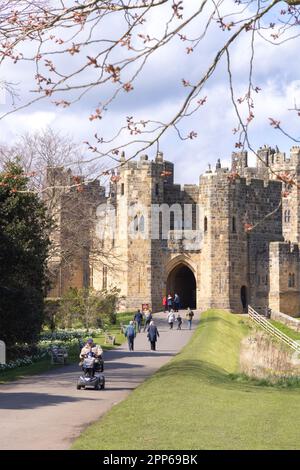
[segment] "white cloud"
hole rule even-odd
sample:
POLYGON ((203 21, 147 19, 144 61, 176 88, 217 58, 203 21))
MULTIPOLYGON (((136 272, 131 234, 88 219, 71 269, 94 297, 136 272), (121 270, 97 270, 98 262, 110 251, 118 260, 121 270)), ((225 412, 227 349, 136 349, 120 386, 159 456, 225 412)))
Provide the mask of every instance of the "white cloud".
MULTIPOLYGON (((90 123, 88 118, 100 101, 104 100, 108 92, 97 89, 82 98, 81 102, 73 107, 63 110, 42 101, 32 107, 11 115, 2 121, 2 140, 12 141, 15 136, 27 131, 40 129, 50 125, 72 136, 79 141, 90 140, 96 131, 101 136, 113 135, 119 125, 124 124, 126 115, 133 115, 137 118, 165 120, 178 110, 187 89, 182 87, 181 79, 184 78, 193 82, 199 79, 217 51, 219 46, 230 33, 222 31, 216 24, 208 34, 202 46, 189 55, 185 53, 186 44, 178 39, 171 43, 150 59, 131 93, 122 92, 103 120, 90 123)), ((179 126, 185 136, 192 130, 198 133, 198 139, 181 142, 173 131, 163 137, 161 146, 166 158, 175 162, 178 182, 197 183, 200 173, 205 171, 208 162, 214 163, 219 157, 227 166, 237 138, 231 133, 237 122, 230 99, 225 59, 224 57, 200 96, 208 96, 207 104, 191 118, 183 121, 179 126)), ((281 121, 293 133, 297 136, 300 118, 294 113, 287 110, 293 106, 294 96, 300 106, 300 64, 296 59, 298 55, 298 41, 292 41, 277 47, 257 37, 255 44, 255 57, 254 84, 263 89, 255 97, 255 119, 250 127, 250 139, 256 147, 266 143, 288 149, 291 142, 270 126, 268 118, 272 117, 281 121)), ((250 52, 250 32, 241 36, 235 46, 231 48, 231 56, 235 87, 237 97, 246 92, 247 86, 250 52)), ((10 80, 17 82, 21 79, 20 89, 23 98, 28 97, 28 90, 33 88, 32 77, 33 69, 28 65, 20 67, 11 65, 2 70, 2 77, 6 72, 10 80)), ((170 3, 165 10, 155 10, 147 24, 146 31, 158 34, 162 30, 166 17, 161 13, 170 9, 170 3)), ((59 59, 65 67, 79 65, 86 58, 77 56, 59 59)), ((115 20, 99 30, 103 38, 107 31, 111 34, 115 34, 118 27, 115 20)), ((189 32, 195 38, 204 27, 203 16, 201 21, 196 21, 189 32)), ((227 1, 222 3, 227 13, 239 8, 232 1, 227 1)), ((199 2, 185 1, 186 8, 185 15, 199 6, 199 2)), ((154 149, 148 152, 153 156, 154 149)))

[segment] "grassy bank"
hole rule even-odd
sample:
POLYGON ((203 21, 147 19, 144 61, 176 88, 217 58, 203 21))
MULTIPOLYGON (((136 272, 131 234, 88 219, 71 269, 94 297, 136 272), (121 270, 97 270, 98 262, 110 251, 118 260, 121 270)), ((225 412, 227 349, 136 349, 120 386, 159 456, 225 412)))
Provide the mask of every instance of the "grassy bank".
POLYGON ((298 332, 292 329, 278 321, 272 320, 270 320, 271 323, 282 332, 284 333, 292 339, 295 340, 300 340, 300 332, 298 332))
POLYGON ((300 391, 266 387, 248 383, 240 383, 231 379, 229 375, 237 372, 240 341, 248 332, 247 326, 239 316, 216 310, 211 310, 203 315, 199 327, 184 350, 137 389, 124 401, 117 405, 98 422, 88 428, 74 444, 73 449, 296 449, 300 448, 299 440, 300 430, 300 391))
MULTIPOLYGON (((64 367, 61 365, 52 365, 50 356, 32 364, 20 367, 0 373, 0 384, 19 379, 25 376, 38 374, 57 368, 64 367)), ((116 336, 116 343, 114 346, 105 344, 105 336, 104 334, 98 337, 93 338, 96 343, 101 345, 104 350, 111 349, 123 343, 124 341, 124 336, 121 332, 120 323, 128 323, 132 319, 133 315, 131 312, 117 314, 117 321, 115 325, 109 325, 107 331, 111 334, 116 336)), ((77 343, 68 349, 68 363, 76 363, 79 359, 79 349, 77 343)))

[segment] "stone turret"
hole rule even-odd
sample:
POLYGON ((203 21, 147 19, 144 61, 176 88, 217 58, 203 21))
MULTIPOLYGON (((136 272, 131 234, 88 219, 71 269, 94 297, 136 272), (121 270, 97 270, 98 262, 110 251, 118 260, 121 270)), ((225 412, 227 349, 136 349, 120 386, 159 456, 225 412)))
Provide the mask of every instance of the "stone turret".
POLYGON ((159 151, 161 152, 157 152, 156 159, 154 160, 158 163, 163 163, 164 159, 163 152, 159 151))
POLYGON ((232 155, 232 171, 233 173, 237 173, 241 176, 244 176, 245 170, 248 166, 248 152, 246 151, 243 151, 239 152, 233 152, 232 155))
POLYGON ((292 163, 296 165, 300 163, 300 147, 298 146, 293 146, 290 151, 290 159, 292 163))

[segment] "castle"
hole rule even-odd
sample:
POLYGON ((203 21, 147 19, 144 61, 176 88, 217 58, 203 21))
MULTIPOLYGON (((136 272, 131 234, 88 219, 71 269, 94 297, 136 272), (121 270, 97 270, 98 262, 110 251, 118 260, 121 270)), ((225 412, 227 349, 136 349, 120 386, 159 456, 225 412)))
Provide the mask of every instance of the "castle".
POLYGON ((247 151, 233 152, 231 169, 222 168, 219 159, 214 170, 209 168, 200 178, 198 185, 179 185, 174 183, 174 165, 159 152, 153 161, 143 154, 138 161, 126 160, 123 153, 118 170, 111 176, 108 195, 98 181, 85 182, 72 175, 71 171, 60 168, 48 168, 47 184, 53 193, 49 198, 56 209, 57 230, 53 236, 59 250, 50 258, 55 278, 50 295, 58 298, 69 286, 90 287, 99 290, 115 286, 121 290, 121 309, 135 309, 147 302, 155 312, 162 309, 162 297, 169 293, 178 293, 183 307, 228 309, 233 312, 244 312, 249 304, 262 312, 269 308, 295 316, 300 316, 300 265, 299 252, 300 230, 300 209, 298 185, 300 181, 300 147, 292 147, 289 158, 277 149, 264 146, 257 151, 256 167, 249 167, 247 151), (72 253, 72 263, 66 262, 68 252, 72 253))

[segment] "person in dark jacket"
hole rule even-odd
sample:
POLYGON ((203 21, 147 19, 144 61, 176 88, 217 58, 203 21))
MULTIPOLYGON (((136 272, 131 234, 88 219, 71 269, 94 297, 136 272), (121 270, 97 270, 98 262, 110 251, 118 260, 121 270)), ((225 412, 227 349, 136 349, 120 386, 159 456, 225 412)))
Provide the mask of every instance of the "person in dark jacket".
POLYGON ((175 292, 174 299, 174 308, 175 312, 178 312, 180 307, 180 298, 178 294, 176 293, 175 292))
POLYGON ((151 350, 154 351, 156 350, 156 343, 158 336, 159 338, 159 333, 157 328, 153 320, 150 323, 148 330, 147 329, 148 333, 147 336, 150 342, 151 346, 151 350))
POLYGON ((143 316, 140 310, 137 310, 139 311, 135 314, 134 319, 135 323, 136 321, 138 331, 139 333, 141 332, 142 322, 143 316))
POLYGON ((177 320, 178 323, 177 330, 181 330, 182 321, 183 321, 181 316, 180 313, 178 313, 177 320))

